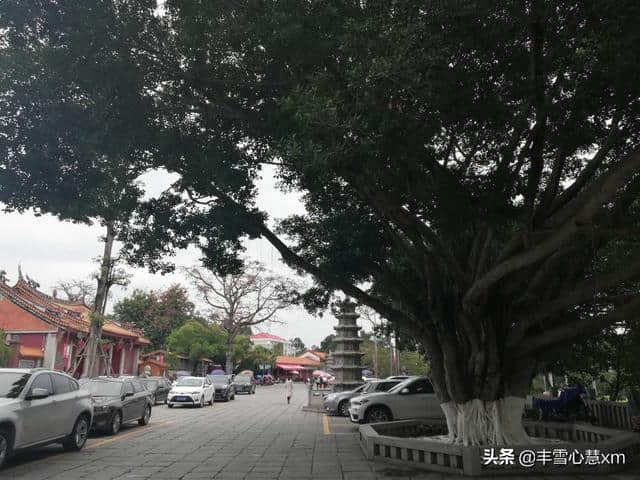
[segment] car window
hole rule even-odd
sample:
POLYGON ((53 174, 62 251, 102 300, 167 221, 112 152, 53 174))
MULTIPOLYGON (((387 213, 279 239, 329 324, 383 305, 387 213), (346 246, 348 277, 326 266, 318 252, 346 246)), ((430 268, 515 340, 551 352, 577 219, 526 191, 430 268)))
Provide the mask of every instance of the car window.
POLYGON ((128 381, 124 383, 124 394, 133 393, 135 393, 135 390, 133 384, 129 381, 128 381))
POLYGON ((433 387, 427 379, 421 379, 414 382, 408 386, 410 393, 415 394, 434 393, 433 387))
POLYGON ((376 391, 380 391, 385 392, 387 391, 394 386, 399 382, 382 382, 377 385, 376 391))
POLYGON ((0 371, 0 398, 17 398, 21 393, 24 388, 31 377, 31 374, 15 373, 3 371, 0 371))
POLYGON ((131 383, 133 386, 135 393, 139 393, 144 391, 146 390, 145 388, 139 381, 135 380, 131 380, 131 383))
POLYGON ((79 390, 79 386, 78 382, 72 379, 68 378, 67 377, 67 381, 70 383, 71 391, 75 391, 79 390))
POLYGON ((49 392, 49 395, 53 395, 53 391, 54 392, 50 374, 46 373, 42 373, 34 378, 31 387, 31 391, 36 388, 40 388, 45 389, 49 392))
POLYGON ((72 391, 72 387, 70 383, 66 377, 57 374, 53 374, 52 377, 53 381, 53 385, 56 396, 57 395, 68 393, 72 391))

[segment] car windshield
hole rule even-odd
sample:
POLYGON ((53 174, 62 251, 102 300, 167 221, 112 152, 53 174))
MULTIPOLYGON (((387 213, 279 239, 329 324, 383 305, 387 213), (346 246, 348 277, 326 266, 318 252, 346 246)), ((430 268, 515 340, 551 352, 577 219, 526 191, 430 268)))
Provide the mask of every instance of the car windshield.
POLYGON ((97 397, 102 396, 120 396, 122 387, 122 382, 110 381, 92 380, 86 383, 82 386, 89 391, 92 395, 97 397))
POLYGON ((197 378, 188 378, 182 377, 184 378, 180 378, 175 385, 179 387, 184 386, 189 386, 196 387, 202 386, 203 382, 203 379, 197 378))
POLYGON ((250 377, 242 376, 235 378, 235 382, 240 383, 250 383, 251 381, 250 377))
POLYGON ((141 380, 147 389, 152 389, 157 387, 158 385, 158 381, 156 380, 141 380))
POLYGON ((362 393, 368 391, 371 384, 372 383, 366 383, 362 385, 353 390, 354 393, 362 393))
POLYGON ((0 398, 17 398, 30 378, 31 374, 27 373, 3 372, 0 375, 0 398))
POLYGON ((211 381, 215 384, 228 384, 228 377, 225 375, 218 375, 216 376, 210 376, 211 381))

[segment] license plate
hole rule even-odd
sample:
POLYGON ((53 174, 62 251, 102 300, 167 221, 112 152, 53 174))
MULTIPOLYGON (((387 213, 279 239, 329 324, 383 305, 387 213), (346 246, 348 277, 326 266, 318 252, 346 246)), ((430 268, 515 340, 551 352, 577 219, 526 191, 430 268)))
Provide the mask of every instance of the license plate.
POLYGON ((176 400, 179 401, 187 401, 188 399, 189 398, 184 396, 183 396, 176 397, 176 400))

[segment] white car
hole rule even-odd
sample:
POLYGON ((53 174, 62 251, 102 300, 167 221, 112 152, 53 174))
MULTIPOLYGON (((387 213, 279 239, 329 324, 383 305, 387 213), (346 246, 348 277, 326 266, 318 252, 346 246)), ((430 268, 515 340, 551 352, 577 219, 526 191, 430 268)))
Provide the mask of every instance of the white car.
POLYGON ((93 408, 90 393, 80 388, 78 382, 70 376, 56 371, 40 369, 0 369, 0 468, 13 453, 25 449, 51 443, 62 443, 66 451, 76 451, 83 448, 93 419, 93 408))
POLYGON ((435 394, 432 386, 427 377, 410 377, 386 392, 374 393, 352 398, 349 407, 349 415, 352 422, 357 423, 374 423, 417 418, 444 419, 444 414, 440 406, 440 402, 435 394))
POLYGON ((189 376, 187 377, 182 377, 175 382, 168 394, 167 401, 168 408, 172 408, 175 405, 188 405, 202 407, 206 404, 213 405, 214 401, 215 391, 213 384, 208 377, 197 377, 189 376))

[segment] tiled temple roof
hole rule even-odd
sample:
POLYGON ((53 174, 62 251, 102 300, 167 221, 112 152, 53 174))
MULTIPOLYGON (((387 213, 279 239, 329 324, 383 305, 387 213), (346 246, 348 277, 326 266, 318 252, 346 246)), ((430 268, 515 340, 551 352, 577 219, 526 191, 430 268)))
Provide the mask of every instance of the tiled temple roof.
MULTIPOLYGON (((84 333, 89 333, 91 308, 81 303, 70 302, 55 298, 39 291, 21 279, 12 287, 0 281, 0 295, 36 317, 54 326, 84 333)), ((128 338, 138 344, 147 345, 151 342, 143 336, 143 332, 136 328, 126 328, 114 322, 107 322, 103 327, 103 333, 107 336, 111 336, 128 338)))

